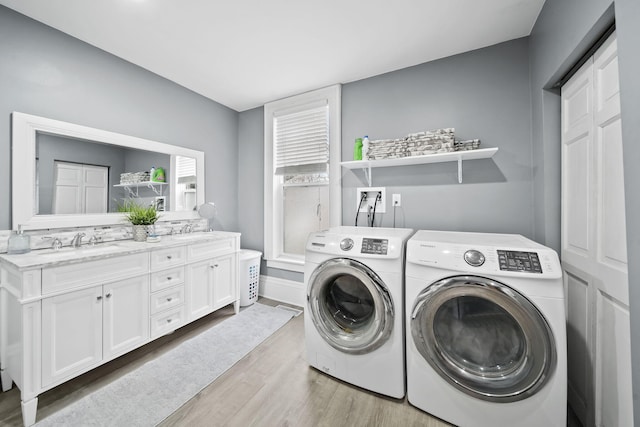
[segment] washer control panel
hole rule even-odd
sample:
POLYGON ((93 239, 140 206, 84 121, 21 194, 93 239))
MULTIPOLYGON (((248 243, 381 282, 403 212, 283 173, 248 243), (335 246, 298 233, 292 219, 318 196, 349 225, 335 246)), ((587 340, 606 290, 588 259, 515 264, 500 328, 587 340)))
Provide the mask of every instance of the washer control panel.
POLYGON ((503 250, 497 250, 500 270, 507 271, 527 272, 536 273, 542 273, 542 270, 538 254, 535 252, 511 251, 503 250))
POLYGON ((362 241, 361 253, 364 254, 387 255, 388 247, 388 239, 384 239, 368 238, 364 237, 362 241))

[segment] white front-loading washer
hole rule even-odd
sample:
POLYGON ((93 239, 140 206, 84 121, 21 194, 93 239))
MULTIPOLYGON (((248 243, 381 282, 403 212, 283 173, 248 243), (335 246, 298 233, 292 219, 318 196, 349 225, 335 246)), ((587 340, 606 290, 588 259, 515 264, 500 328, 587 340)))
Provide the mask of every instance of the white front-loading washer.
POLYGON ((304 279, 307 295, 305 314, 305 337, 308 363, 323 372, 353 385, 394 398, 405 397, 404 342, 404 263, 405 245, 414 230, 344 226, 310 234, 306 245, 304 279))
POLYGON ((406 266, 406 322, 407 396, 411 404, 437 417, 461 427, 530 426, 566 426, 567 383, 565 306, 560 262, 554 251, 519 235, 431 231, 418 231, 407 243, 406 266))

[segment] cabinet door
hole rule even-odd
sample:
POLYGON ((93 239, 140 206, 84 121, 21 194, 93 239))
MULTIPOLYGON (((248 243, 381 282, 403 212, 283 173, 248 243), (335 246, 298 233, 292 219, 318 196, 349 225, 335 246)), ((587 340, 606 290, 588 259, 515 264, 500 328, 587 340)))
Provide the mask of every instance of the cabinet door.
POLYGON ((149 277, 145 275, 116 282, 103 286, 103 299, 104 303, 103 312, 103 336, 104 358, 108 359, 133 349, 147 341, 149 337, 149 277))
POLYGON ((63 379, 72 377, 92 366, 98 365, 102 358, 102 287, 95 287, 49 298, 42 299, 42 385, 45 386, 63 379))
POLYGON ((229 254, 229 255, 218 257, 213 260, 213 284, 214 288, 213 292, 214 302, 214 309, 222 307, 235 301, 237 292, 236 279, 236 270, 235 266, 236 254, 229 254))
POLYGON ((189 320, 194 320, 208 314, 213 311, 213 287, 212 283, 213 277, 214 263, 210 260, 206 260, 187 265, 186 270, 186 300, 188 316, 189 320))

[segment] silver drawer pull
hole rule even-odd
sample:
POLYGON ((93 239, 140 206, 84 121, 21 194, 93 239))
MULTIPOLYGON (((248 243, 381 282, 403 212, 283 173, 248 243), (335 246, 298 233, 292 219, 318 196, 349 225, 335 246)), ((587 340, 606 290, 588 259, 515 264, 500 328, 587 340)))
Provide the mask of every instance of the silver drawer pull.
POLYGON ((102 296, 97 296, 97 299, 98 301, 102 299, 102 296))
POLYGON ((166 279, 169 281, 173 280, 172 279, 171 275, 170 277, 169 275, 166 279))
POLYGON ((108 298, 109 298, 113 295, 110 293, 108 293, 105 295, 107 299, 108 298))
POLYGON ((171 323, 173 319, 167 319, 167 323, 171 323))
POLYGON ((166 299, 167 302, 171 302, 173 298, 170 297, 166 299))
POLYGON ((172 256, 171 255, 167 255, 167 259, 170 260, 172 259, 172 256))

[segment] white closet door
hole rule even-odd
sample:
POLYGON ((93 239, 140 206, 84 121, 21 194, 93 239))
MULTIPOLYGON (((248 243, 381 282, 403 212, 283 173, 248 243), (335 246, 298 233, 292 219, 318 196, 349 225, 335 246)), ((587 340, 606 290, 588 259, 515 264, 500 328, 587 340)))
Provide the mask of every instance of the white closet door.
POLYGON ((77 164, 73 163, 55 162, 55 182, 53 200, 53 214, 104 213, 108 211, 108 167, 77 164))
POLYGON ((633 425, 632 404, 629 310, 628 291, 622 143, 616 42, 614 34, 562 89, 562 258, 567 301, 569 388, 569 401, 584 425, 612 426, 633 425))
POLYGON ((83 196, 82 191, 83 174, 81 165, 59 162, 55 162, 55 174, 54 172, 55 181, 52 214, 74 214, 83 212, 83 196))
POLYGON ((108 210, 107 202, 108 198, 108 168, 100 166, 94 166, 84 165, 83 170, 84 180, 84 213, 106 213, 108 210))

